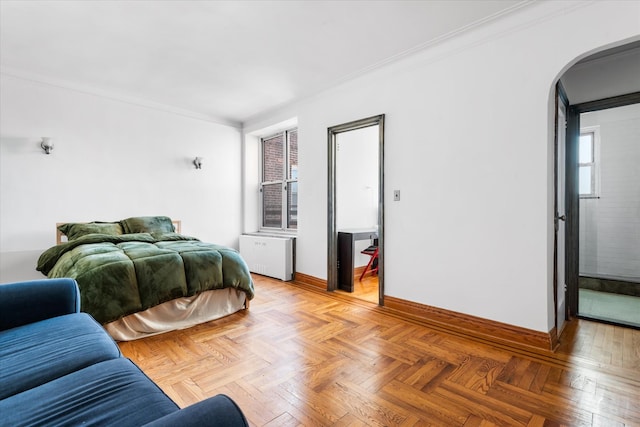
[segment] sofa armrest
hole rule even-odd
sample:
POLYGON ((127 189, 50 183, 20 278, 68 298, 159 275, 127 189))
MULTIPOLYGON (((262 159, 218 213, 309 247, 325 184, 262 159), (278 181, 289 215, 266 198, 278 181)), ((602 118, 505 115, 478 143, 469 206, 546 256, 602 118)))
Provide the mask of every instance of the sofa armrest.
POLYGON ((174 412, 145 425, 144 427, 171 427, 175 426, 188 427, 215 426, 218 427, 249 427, 247 420, 240 409, 234 401, 226 395, 220 394, 189 406, 174 412))
POLYGON ((0 284, 0 330, 4 330, 57 316, 80 312, 80 294, 78 286, 74 279, 66 278, 58 278, 56 279, 44 279, 4 284, 0 284))

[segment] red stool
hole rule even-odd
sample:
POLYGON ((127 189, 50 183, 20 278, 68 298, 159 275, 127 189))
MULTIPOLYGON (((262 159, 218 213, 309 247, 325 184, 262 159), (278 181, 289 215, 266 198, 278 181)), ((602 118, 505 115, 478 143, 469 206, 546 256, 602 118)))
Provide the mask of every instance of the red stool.
POLYGON ((370 246, 364 250, 360 253, 371 256, 371 258, 360 276, 359 281, 361 281, 367 272, 375 274, 378 272, 378 256, 379 250, 377 246, 370 246))

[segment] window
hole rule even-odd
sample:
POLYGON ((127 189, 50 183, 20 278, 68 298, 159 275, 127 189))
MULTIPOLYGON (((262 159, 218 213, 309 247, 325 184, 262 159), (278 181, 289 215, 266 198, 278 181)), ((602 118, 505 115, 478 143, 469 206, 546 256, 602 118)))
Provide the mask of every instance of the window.
POLYGON ((579 185, 579 195, 583 198, 588 198, 597 197, 597 150, 599 139, 599 128, 586 128, 581 130, 579 141, 578 161, 579 185))
POLYGON ((262 181, 260 186, 262 211, 262 228, 270 229, 289 230, 297 230, 298 190, 298 154, 297 129, 291 129, 286 131, 261 139, 262 163, 262 181))

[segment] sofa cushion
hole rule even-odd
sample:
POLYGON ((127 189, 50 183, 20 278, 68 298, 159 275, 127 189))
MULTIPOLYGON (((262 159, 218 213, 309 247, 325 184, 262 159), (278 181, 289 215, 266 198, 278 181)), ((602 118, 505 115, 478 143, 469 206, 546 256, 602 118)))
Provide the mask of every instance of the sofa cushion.
POLYGON ((119 427, 139 426, 179 410, 178 406, 128 359, 122 357, 96 364, 0 401, 0 412, 3 416, 2 423, 12 426, 37 425, 114 425, 119 427))
POLYGON ((80 312, 80 294, 78 286, 74 279, 66 278, 56 278, 52 279, 41 279, 24 282, 10 283, 0 285, 0 330, 5 330, 54 317, 74 313, 80 312))
POLYGON ((83 368, 105 360, 121 357, 120 350, 114 341, 92 317, 84 313, 74 313, 6 330, 0 332, 0 390, 0 399, 24 391, 83 368))
POLYGON ((219 394, 189 406, 160 418, 148 424, 146 424, 142 427, 175 427, 173 426, 188 427, 214 426, 219 427, 249 427, 247 420, 241 410, 231 398, 223 394, 219 394))

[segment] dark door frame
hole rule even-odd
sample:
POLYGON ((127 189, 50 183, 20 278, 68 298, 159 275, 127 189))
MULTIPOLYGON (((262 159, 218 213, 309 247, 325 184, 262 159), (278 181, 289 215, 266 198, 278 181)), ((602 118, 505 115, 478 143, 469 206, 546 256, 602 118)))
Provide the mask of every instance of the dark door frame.
POLYGON ((580 114, 590 112, 640 103, 640 91, 627 94, 581 103, 568 106, 567 115, 566 156, 567 160, 566 169, 566 242, 567 308, 569 317, 577 317, 579 312, 578 301, 579 259, 579 206, 578 183, 578 142, 580 131, 580 114))
POLYGON ((378 238, 379 254, 378 259, 379 305, 384 305, 384 130, 385 114, 374 116, 338 125, 328 128, 328 167, 327 234, 327 271, 327 291, 335 291, 338 287, 338 269, 337 265, 338 253, 338 244, 336 218, 336 170, 337 134, 372 126, 379 125, 378 140, 379 167, 378 174, 378 238))

